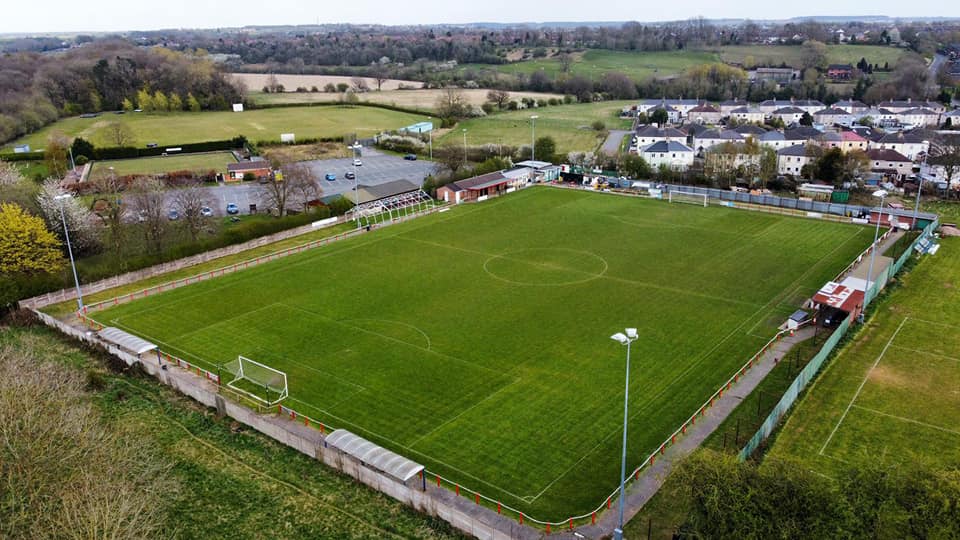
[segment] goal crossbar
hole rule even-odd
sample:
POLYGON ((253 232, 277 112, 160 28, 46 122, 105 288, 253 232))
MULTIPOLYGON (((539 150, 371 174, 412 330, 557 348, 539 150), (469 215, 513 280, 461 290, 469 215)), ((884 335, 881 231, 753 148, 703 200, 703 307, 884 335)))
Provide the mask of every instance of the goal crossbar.
POLYGON ((670 203, 683 203, 701 205, 707 208, 708 204, 708 195, 704 193, 697 193, 678 190, 670 190, 668 196, 670 203))
POLYGON ((235 361, 226 364, 223 368, 233 375, 233 379, 226 384, 229 388, 267 406, 273 406, 284 400, 288 395, 287 374, 284 372, 240 355, 235 361), (250 390, 252 386, 257 392, 250 390), (263 391, 263 396, 257 393, 263 391))

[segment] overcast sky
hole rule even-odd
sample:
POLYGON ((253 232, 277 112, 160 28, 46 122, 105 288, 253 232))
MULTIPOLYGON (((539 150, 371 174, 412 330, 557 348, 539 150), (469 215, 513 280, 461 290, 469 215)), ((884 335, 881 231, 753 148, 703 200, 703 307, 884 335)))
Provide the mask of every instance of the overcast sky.
POLYGON ((194 0, 137 1, 133 0, 5 0, 0 19, 0 33, 62 32, 142 30, 170 28, 210 28, 255 25, 337 23, 422 24, 478 22, 605 21, 637 20, 641 21, 678 20, 694 17, 776 19, 817 15, 960 16, 960 2, 948 0, 846 0, 807 0, 800 2, 761 0, 741 0, 729 2, 720 0, 652 1, 620 0, 547 0, 520 2, 513 0, 483 0, 471 2, 458 2, 427 0, 283 0, 279 1, 247 0, 216 1, 194 0))

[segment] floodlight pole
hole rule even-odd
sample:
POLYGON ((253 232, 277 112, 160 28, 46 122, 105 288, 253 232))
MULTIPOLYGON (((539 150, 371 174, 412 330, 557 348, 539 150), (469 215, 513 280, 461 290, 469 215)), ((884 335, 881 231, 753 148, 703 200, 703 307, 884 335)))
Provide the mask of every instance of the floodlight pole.
POLYGON ((887 192, 880 190, 880 211, 878 215, 877 223, 875 231, 875 236, 871 250, 870 264, 869 264, 866 289, 864 295, 864 304, 859 316, 859 320, 862 324, 864 320, 864 311, 868 304, 867 297, 870 291, 873 277, 873 272, 876 253, 878 248, 877 243, 879 235, 880 223, 882 221, 883 213, 883 202, 887 192))
POLYGON ((928 143, 928 149, 921 164, 919 174, 919 181, 912 226, 913 228, 917 228, 918 219, 920 196, 921 198, 923 180, 924 166, 926 165, 929 152, 929 141, 923 141, 928 143))
POLYGON ((433 128, 432 123, 432 117, 428 117, 429 121, 430 119, 431 127, 429 131, 428 130, 429 140, 429 158, 432 162, 433 158, 432 145, 432 132, 433 128))
POLYGON ((463 137, 464 161, 465 166, 467 162, 467 154, 466 135, 466 131, 467 133, 466 127, 462 129, 463 137))
POLYGON ((357 167, 356 162, 357 156, 357 152, 360 146, 356 140, 353 146, 352 145, 354 159, 353 160, 353 166, 355 185, 355 209, 354 211, 357 230, 361 229, 358 210, 360 205, 358 188, 359 180, 357 173, 357 167))
POLYGON ((637 339, 636 329, 628 329, 628 336, 620 333, 615 334, 612 338, 627 347, 625 382, 624 413, 623 434, 621 464, 621 470, 618 511, 618 527, 614 529, 614 540, 622 540, 623 535, 625 492, 626 457, 629 391, 630 359, 630 344, 637 339))
POLYGON ((538 115, 530 115, 531 123, 531 127, 532 131, 531 140, 531 161, 535 161, 535 121, 538 117, 538 115))
POLYGON ((67 225, 66 223, 62 200, 71 196, 67 194, 62 194, 54 197, 58 202, 66 242, 77 293, 78 312, 83 310, 83 301, 81 288, 79 283, 78 276, 74 259, 72 252, 72 248, 67 225))

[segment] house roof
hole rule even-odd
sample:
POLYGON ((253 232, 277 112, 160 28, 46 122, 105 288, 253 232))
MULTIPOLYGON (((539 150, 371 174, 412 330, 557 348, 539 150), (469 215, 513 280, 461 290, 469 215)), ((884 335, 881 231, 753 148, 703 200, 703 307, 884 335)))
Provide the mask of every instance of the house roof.
POLYGON ((762 114, 762 111, 755 107, 743 106, 744 107, 739 107, 735 109, 731 110, 731 114, 762 114))
POLYGON ((821 116, 848 116, 851 114, 843 109, 832 107, 815 112, 814 115, 821 116))
POLYGON ((841 100, 834 104, 834 107, 840 108, 840 107, 863 108, 869 108, 868 105, 858 100, 841 100))
POLYGON ((728 140, 741 141, 744 139, 743 135, 738 132, 731 130, 719 130, 715 129, 703 132, 696 136, 697 139, 709 139, 728 140))
POLYGON ((820 135, 820 140, 826 142, 839 142, 844 141, 842 137, 839 133, 833 132, 826 132, 820 135))
POLYGON ((780 107, 799 106, 811 107, 813 106, 824 107, 823 103, 817 100, 768 100, 761 102, 760 106, 771 107, 780 107))
POLYGON ((876 148, 865 151, 870 160, 879 161, 911 162, 910 159, 898 152, 892 149, 877 149, 876 148))
POLYGON ((489 186, 507 182, 509 180, 498 171, 454 182, 448 185, 455 191, 461 191, 473 189, 475 190, 482 189, 489 186))
POLYGON ((535 169, 542 169, 553 166, 553 164, 549 162, 542 161, 536 160, 526 160, 515 163, 518 166, 529 167, 535 169))
MULTIPOLYGON (((375 201, 404 193, 415 191, 419 189, 418 185, 408 180, 401 179, 381 184, 373 185, 362 185, 358 186, 357 191, 359 195, 360 204, 375 201)), ((351 199, 356 196, 352 193, 347 192, 346 196, 351 199)))
POLYGON ((258 161, 246 161, 227 164, 227 169, 229 172, 240 171, 246 171, 268 169, 271 167, 270 162, 263 160, 258 161))
POLYGON ((687 136, 683 132, 675 128, 668 127, 666 128, 659 128, 653 125, 647 125, 642 128, 638 129, 636 133, 638 137, 679 138, 684 138, 687 136))
POLYGON ((765 129, 755 125, 749 124, 737 126, 732 130, 744 135, 761 135, 767 132, 765 129))
POLYGON ((807 156, 807 149, 805 144, 797 144, 778 150, 777 154, 785 156, 807 156))
POLYGON ((693 150, 685 145, 674 141, 658 141, 642 149, 642 153, 657 153, 680 152, 686 152, 693 153, 693 150))
POLYGON ((786 140, 804 140, 813 139, 819 137, 821 133, 819 130, 809 126, 798 126, 784 131, 784 136, 786 140))
POLYGON ((903 144, 919 144, 924 142, 923 136, 913 131, 906 132, 889 133, 885 133, 877 142, 879 143, 896 144, 898 143, 903 144))
POLYGON ((774 130, 773 131, 765 132, 759 136, 759 140, 764 142, 775 141, 784 141, 785 139, 784 134, 778 131, 774 130))
POLYGON ((691 113, 695 112, 708 113, 719 113, 719 110, 711 105, 707 104, 703 104, 692 108, 690 111, 691 113))
POLYGON ((788 106, 786 107, 782 107, 778 109, 774 110, 772 114, 778 115, 781 114, 801 114, 805 112, 804 110, 794 106, 788 106))
POLYGON ((917 107, 915 108, 909 109, 901 112, 900 115, 937 115, 936 112, 924 107, 917 107))
POLYGON ((840 133, 840 135, 842 140, 846 142, 866 142, 866 139, 855 132, 851 131, 844 131, 840 133))

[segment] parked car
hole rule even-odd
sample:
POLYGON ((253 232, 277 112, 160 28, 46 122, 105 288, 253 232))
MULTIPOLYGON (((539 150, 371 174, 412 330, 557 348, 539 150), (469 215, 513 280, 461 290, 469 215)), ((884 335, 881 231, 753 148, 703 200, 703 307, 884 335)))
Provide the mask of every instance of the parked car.
POLYGON ((344 174, 345 178, 348 179, 352 180, 356 178, 356 175, 351 171, 349 171, 344 174))
POLYGON ((200 211, 201 216, 205 217, 209 217, 213 216, 213 213, 211 208, 207 206, 203 206, 200 211))
POLYGON ((170 209, 168 213, 168 219, 172 221, 178 219, 179 217, 179 212, 174 209, 170 209))
POLYGON ((335 181, 336 179, 336 175, 332 173, 328 173, 325 175, 325 179, 328 181, 335 181))
POLYGON ((417 159, 417 155, 415 154, 406 154, 404 157, 405 160, 414 161, 418 160, 417 159))
POLYGON ((362 166, 362 162, 360 159, 356 158, 353 161, 353 165, 356 166, 362 166))
POLYGON ((234 203, 228 203, 226 207, 226 212, 231 215, 235 215, 239 213, 239 207, 234 203))

